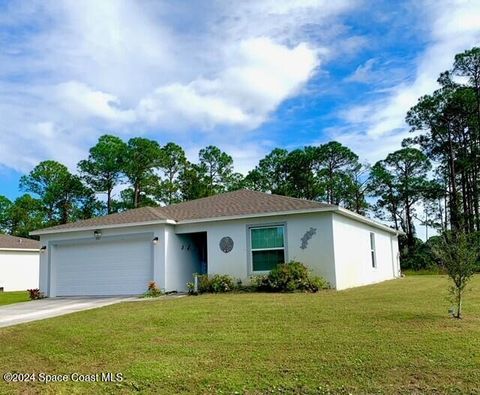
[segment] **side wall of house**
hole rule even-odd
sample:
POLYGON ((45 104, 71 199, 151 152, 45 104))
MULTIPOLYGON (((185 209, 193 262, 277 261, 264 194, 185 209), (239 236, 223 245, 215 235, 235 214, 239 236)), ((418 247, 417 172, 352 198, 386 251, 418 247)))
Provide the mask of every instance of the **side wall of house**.
POLYGON ((0 288, 3 287, 5 291, 20 291, 30 289, 34 289, 39 287, 39 252, 31 251, 0 251, 0 288))
POLYGON ((253 273, 251 269, 251 265, 248 230, 250 226, 285 225, 286 253, 286 259, 299 261, 307 265, 317 275, 324 276, 334 287, 336 283, 333 248, 332 221, 332 213, 315 213, 260 217, 247 219, 223 220, 211 222, 176 225, 174 231, 179 234, 207 231, 208 274, 226 274, 246 282, 253 273), (219 246, 220 240, 227 236, 231 237, 234 243, 232 251, 228 253, 223 252, 219 246), (302 246, 302 238, 308 239, 302 246), (308 238, 307 232, 311 234, 311 238, 308 238))
POLYGON ((398 245, 397 235, 366 224, 354 220, 338 214, 333 214, 333 229, 335 252, 337 290, 375 283, 399 277, 398 245), (370 234, 373 233, 375 238, 375 253, 376 267, 373 267, 372 260, 370 234))

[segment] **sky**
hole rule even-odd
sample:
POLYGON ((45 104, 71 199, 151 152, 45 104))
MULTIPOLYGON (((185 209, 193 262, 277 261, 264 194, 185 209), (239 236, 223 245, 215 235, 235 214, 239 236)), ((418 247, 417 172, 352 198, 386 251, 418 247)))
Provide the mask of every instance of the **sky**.
POLYGON ((147 0, 17 1, 0 0, 0 194, 12 199, 20 195, 18 180, 42 160, 52 159, 62 162, 75 172, 77 162, 88 155, 88 149, 104 134, 115 134, 126 140, 134 136, 152 138, 163 144, 173 141, 184 147, 190 160, 195 161, 201 148, 211 144, 218 146, 233 157, 236 171, 245 173, 275 147, 291 149, 338 140, 358 154, 362 162, 374 163, 400 147, 400 142, 410 133, 404 122, 406 112, 421 95, 431 93, 436 87, 437 75, 450 67, 455 54, 480 44, 480 0, 390 1, 335 0, 151 1, 147 0))

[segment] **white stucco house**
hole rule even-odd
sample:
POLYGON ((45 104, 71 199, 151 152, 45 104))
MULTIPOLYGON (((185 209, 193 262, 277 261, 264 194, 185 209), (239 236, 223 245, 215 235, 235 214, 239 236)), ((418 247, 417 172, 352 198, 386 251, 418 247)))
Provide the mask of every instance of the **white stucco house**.
POLYGON ((245 282, 251 275, 267 273, 279 263, 294 260, 304 263, 316 274, 325 277, 337 290, 393 279, 400 276, 397 232, 389 227, 334 205, 246 190, 241 190, 164 207, 146 207, 36 231, 31 234, 40 236, 40 288, 47 296, 109 295, 138 294, 145 292, 148 282, 154 280, 164 291, 185 291, 187 282, 192 281, 193 273, 228 274, 245 282))
POLYGON ((34 289, 39 287, 39 242, 29 239, 0 234, 0 290, 6 291, 20 291, 30 289, 34 289))

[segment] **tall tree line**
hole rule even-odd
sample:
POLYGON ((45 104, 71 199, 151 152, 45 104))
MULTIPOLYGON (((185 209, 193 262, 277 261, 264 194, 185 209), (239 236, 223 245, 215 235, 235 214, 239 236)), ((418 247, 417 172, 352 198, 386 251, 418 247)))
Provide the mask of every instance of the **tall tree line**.
POLYGON ((427 156, 437 163, 436 174, 439 183, 443 188, 437 196, 445 202, 446 208, 439 219, 445 228, 450 227, 455 230, 462 230, 468 233, 480 230, 479 186, 480 176, 480 48, 474 48, 455 56, 453 68, 441 74, 438 80, 441 87, 432 94, 421 97, 416 105, 408 113, 406 119, 413 133, 417 131, 418 135, 405 141, 406 145, 417 144, 427 156))

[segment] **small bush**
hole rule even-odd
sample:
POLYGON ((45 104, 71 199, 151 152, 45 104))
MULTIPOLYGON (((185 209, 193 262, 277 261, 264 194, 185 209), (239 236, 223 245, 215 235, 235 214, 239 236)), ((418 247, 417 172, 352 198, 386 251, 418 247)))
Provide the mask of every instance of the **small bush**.
POLYGON ((36 289, 29 289, 26 291, 30 294, 29 295, 30 300, 37 300, 45 298, 45 296, 38 288, 36 289))
POLYGON ((267 275, 263 276, 259 276, 252 278, 252 285, 256 287, 259 291, 276 292, 292 292, 297 291, 312 292, 316 292, 322 289, 329 288, 329 284, 325 279, 316 276, 312 276, 306 266, 299 262, 292 261, 284 264, 280 264, 267 275))
POLYGON ((225 275, 219 275, 217 274, 212 276, 202 275, 198 276, 198 293, 221 293, 230 292, 234 290, 235 286, 234 280, 231 276, 225 275))
POLYGON ((149 282, 147 291, 145 292, 143 296, 147 298, 150 297, 158 297, 162 295, 163 295, 163 293, 160 288, 159 289, 156 283, 157 282, 152 281, 150 282, 149 282))
POLYGON ((186 283, 188 294, 191 295, 195 295, 199 293, 195 291, 195 287, 194 282, 188 282, 186 283))

